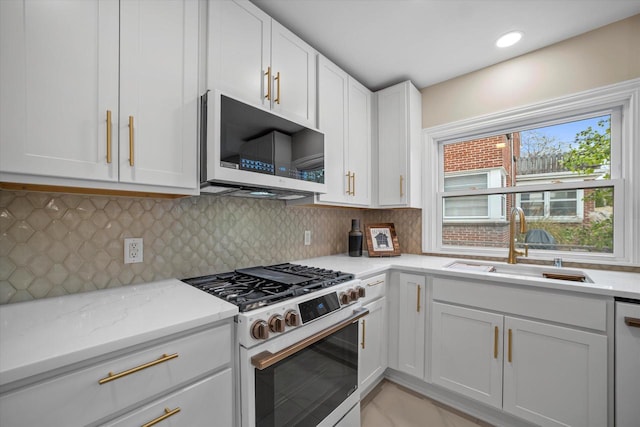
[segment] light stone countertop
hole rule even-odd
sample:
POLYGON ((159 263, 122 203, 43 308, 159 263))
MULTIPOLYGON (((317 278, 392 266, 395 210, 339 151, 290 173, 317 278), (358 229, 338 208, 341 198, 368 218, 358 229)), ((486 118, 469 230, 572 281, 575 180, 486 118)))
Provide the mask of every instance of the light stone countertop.
POLYGON ((232 317, 239 312, 236 306, 215 297, 210 297, 201 291, 175 279, 121 287, 0 306, 0 387, 12 382, 43 373, 142 343, 232 317))
POLYGON ((543 266, 524 264, 509 265, 505 263, 486 261, 463 260, 452 258, 405 254, 395 257, 369 257, 365 254, 361 257, 350 257, 346 254, 337 255, 292 261, 294 263, 342 271, 353 274, 358 278, 363 278, 392 269, 398 269, 411 272, 463 278, 487 280, 497 283, 537 287, 538 288, 607 296, 640 299, 640 274, 616 271, 573 268, 562 269, 551 266, 543 266), (450 264, 456 261, 464 263, 493 265, 498 267, 550 272, 573 271, 579 270, 589 276, 594 283, 575 282, 562 280, 557 280, 521 275, 492 272, 468 271, 445 268, 450 264))

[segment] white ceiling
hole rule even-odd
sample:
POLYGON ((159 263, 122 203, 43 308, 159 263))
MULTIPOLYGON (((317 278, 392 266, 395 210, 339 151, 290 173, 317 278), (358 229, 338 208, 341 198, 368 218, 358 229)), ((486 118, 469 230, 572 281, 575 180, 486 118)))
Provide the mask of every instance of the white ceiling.
POLYGON ((258 6, 372 90, 376 90, 410 78, 419 89, 524 54, 633 15, 640 13, 640 0, 251 0, 258 6), (521 30, 524 34, 523 41, 510 48, 500 49, 495 46, 495 39, 511 30, 521 30))

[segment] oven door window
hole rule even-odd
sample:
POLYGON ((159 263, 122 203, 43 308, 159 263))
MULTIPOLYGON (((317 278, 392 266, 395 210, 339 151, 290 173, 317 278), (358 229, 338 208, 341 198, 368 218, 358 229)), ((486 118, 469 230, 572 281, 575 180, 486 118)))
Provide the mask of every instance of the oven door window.
POLYGON ((255 370, 256 427, 309 426, 314 426, 318 424, 335 409, 352 393, 357 389, 358 363, 358 324, 357 321, 310 346, 263 370, 255 370))

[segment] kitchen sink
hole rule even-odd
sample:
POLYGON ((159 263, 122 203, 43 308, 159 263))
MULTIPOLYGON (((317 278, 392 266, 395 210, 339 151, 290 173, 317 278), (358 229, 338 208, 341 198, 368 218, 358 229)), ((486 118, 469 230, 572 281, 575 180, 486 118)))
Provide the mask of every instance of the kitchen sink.
POLYGON ((593 281, 587 274, 580 270, 546 266, 517 264, 485 263, 472 261, 456 261, 444 266, 449 269, 464 271, 471 271, 491 273, 504 274, 516 276, 523 276, 544 279, 562 280, 578 282, 593 283, 593 281))

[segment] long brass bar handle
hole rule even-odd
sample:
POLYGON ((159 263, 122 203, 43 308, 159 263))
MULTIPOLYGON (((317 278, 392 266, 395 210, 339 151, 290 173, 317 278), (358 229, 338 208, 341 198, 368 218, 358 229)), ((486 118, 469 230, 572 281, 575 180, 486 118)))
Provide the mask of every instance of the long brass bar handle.
POLYGON ((510 328, 508 331, 508 362, 511 363, 512 361, 512 331, 510 328))
POLYGON ((107 377, 103 378, 98 381, 100 385, 104 384, 140 371, 178 357, 178 353, 168 355, 164 354, 158 359, 130 369, 116 374, 109 372, 107 377))
POLYGON ((274 101, 275 103, 280 104, 281 100, 281 79, 280 72, 277 72, 276 77, 273 79, 278 81, 276 97, 274 101))
POLYGON ((347 185, 348 187, 346 193, 347 195, 351 195, 351 174, 348 170, 348 173, 345 175, 347 179, 347 185))
POLYGON ((400 175, 400 197, 403 197, 404 195, 404 187, 403 183, 404 179, 403 175, 400 175))
POLYGON ((362 319, 362 335, 361 348, 364 349, 365 349, 366 330, 366 319, 362 319))
POLYGON ((130 166, 134 167, 134 118, 133 116, 129 116, 129 138, 130 142, 129 147, 129 160, 130 166))
POLYGON ((494 359, 497 359, 498 357, 498 346, 499 334, 499 330, 498 326, 495 326, 494 331, 494 359))
POLYGON ((165 413, 161 416, 147 423, 142 425, 142 427, 150 427, 174 415, 180 412, 181 411, 180 407, 175 408, 177 409, 170 410, 169 408, 165 408, 164 411, 165 413))
POLYGON ((112 114, 111 110, 107 110, 106 115, 106 124, 107 128, 106 133, 106 159, 107 163, 112 163, 112 114))
POLYGON ((421 288, 418 284, 417 289, 417 312, 419 313, 421 309, 420 300, 421 292, 421 288))
POLYGON ((359 308, 353 312, 351 316, 341 322, 334 325, 281 350, 276 353, 272 353, 266 350, 251 357, 251 363, 257 370, 262 370, 267 368, 306 348, 332 334, 358 321, 363 317, 369 314, 368 308, 359 308))
POLYGON ((352 175, 353 182, 352 191, 352 195, 354 196, 356 195, 355 178, 355 172, 353 172, 352 175))
POLYGON ((381 284, 385 282, 384 280, 379 280, 379 281, 372 283, 367 283, 367 286, 371 286, 369 287, 375 286, 381 284))
POLYGON ((265 99, 270 100, 271 98, 271 67, 269 66, 266 73, 264 74, 267 78, 267 93, 265 97, 265 99))
POLYGON ((631 327, 639 327, 640 329, 640 320, 639 318, 625 317, 625 324, 631 327))

